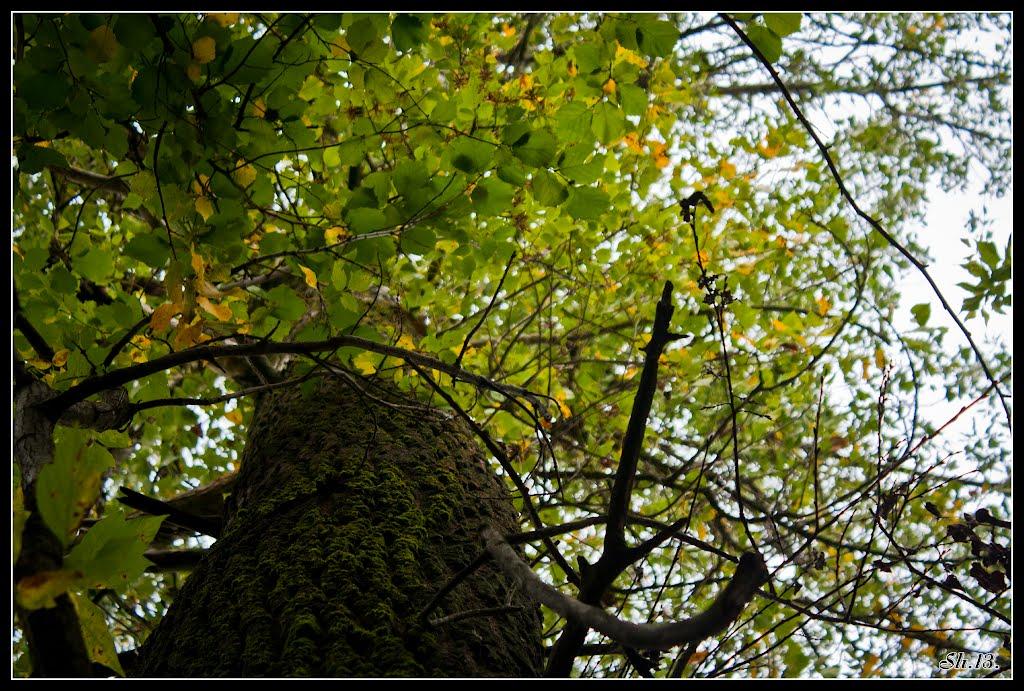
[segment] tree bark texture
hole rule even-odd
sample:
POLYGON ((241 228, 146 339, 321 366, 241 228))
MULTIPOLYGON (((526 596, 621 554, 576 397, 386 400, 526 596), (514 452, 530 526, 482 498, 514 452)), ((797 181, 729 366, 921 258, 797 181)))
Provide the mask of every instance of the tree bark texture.
POLYGON ((485 564, 448 594, 423 622, 417 615, 440 588, 482 552, 481 532, 488 524, 507 534, 520 530, 507 492, 492 471, 466 427, 448 414, 412 401, 376 381, 360 392, 339 378, 325 378, 262 395, 254 415, 234 492, 226 504, 225 531, 185 583, 159 626, 141 648, 135 676, 536 676, 542 671, 541 616, 538 606, 521 593, 510 593, 511 583, 493 564, 485 564), (501 610, 432 625, 428 619, 486 609, 501 610))

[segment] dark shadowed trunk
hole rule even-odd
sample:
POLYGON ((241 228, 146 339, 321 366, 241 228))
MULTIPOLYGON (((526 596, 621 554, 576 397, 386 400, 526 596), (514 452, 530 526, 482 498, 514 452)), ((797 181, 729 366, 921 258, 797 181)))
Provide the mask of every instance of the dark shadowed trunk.
POLYGON ((463 424, 376 383, 359 392, 339 378, 327 378, 311 386, 264 394, 253 418, 236 488, 230 500, 224 533, 183 586, 162 622, 142 647, 135 676, 489 676, 535 676, 541 671, 541 618, 538 608, 514 592, 509 603, 509 582, 489 563, 455 588, 426 619, 515 604, 522 610, 461 618, 447 623, 420 622, 418 614, 442 586, 482 552, 481 531, 487 524, 509 534, 519 530, 510 500, 463 424))

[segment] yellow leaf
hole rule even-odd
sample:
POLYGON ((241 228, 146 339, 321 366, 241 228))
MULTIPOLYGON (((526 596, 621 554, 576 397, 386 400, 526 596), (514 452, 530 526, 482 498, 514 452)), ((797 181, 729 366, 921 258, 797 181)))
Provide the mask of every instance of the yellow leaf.
POLYGON ((202 78, 201 66, 199 62, 195 61, 191 61, 186 69, 186 74, 192 82, 197 82, 202 78))
POLYGON ((110 26, 104 24, 95 28, 90 32, 89 41, 89 51, 98 63, 106 62, 114 58, 118 50, 119 46, 114 33, 110 26))
POLYGON ((642 57, 633 51, 618 44, 616 50, 615 58, 616 62, 623 60, 638 67, 645 68, 647 67, 647 61, 642 57))
POLYGON ((882 348, 878 347, 875 351, 874 356, 876 366, 880 369, 884 368, 886 363, 886 359, 885 354, 882 348))
POLYGON ((266 108, 265 103, 263 99, 256 99, 251 106, 253 115, 258 118, 264 118, 266 113, 266 108))
POLYGON ((409 334, 403 334, 398 340, 396 344, 397 347, 402 348, 406 350, 412 351, 416 350, 416 345, 412 338, 409 334))
POLYGON ((236 182, 243 187, 247 187, 256 179, 256 169, 251 165, 248 164, 234 170, 233 176, 236 182))
POLYGON ((197 316, 195 323, 188 325, 181 321, 176 329, 172 341, 173 345, 178 349, 188 348, 207 339, 203 338, 202 328, 203 324, 201 317, 197 316))
POLYGON ((203 280, 205 276, 205 265, 202 257, 193 250, 190 253, 190 262, 192 267, 195 272, 198 279, 203 280))
POLYGON ((828 299, 823 296, 818 298, 817 298, 816 302, 818 307, 818 311, 819 315, 823 316, 827 314, 831 307, 831 304, 828 299))
POLYGON ((224 297, 224 293, 219 290, 211 283, 207 280, 204 279, 195 281, 196 290, 202 295, 208 298, 220 298, 224 297))
POLYGON ((306 284, 310 287, 315 289, 317 286, 317 278, 315 273, 310 269, 302 265, 298 265, 300 269, 304 275, 304 279, 306 284))
POLYGON ((182 310, 181 306, 175 303, 168 302, 161 305, 154 310, 151 316, 150 323, 150 327, 155 331, 160 332, 165 330, 169 327, 171 319, 182 310))
POLYGON ((57 367, 62 367, 66 364, 69 354, 69 349, 61 349, 54 354, 51 360, 52 364, 57 367))
POLYGON ((616 83, 614 79, 610 78, 604 83, 602 89, 604 93, 610 95, 614 93, 616 89, 616 83))
POLYGON ((783 332, 788 331, 788 327, 782 322, 777 319, 773 319, 772 322, 773 327, 778 331, 783 332))
POLYGON ((192 55, 199 64, 205 64, 211 62, 214 58, 216 54, 216 42, 214 38, 207 36, 195 40, 192 45, 192 55))
POLYGON ((198 296, 197 303, 205 310, 216 317, 219 321, 228 322, 232 320, 233 314, 230 307, 222 303, 214 305, 206 296, 198 296))
POLYGON ((559 399, 557 400, 559 409, 563 418, 568 418, 572 417, 571 409, 567 405, 563 400, 559 399))
POLYGON ((232 410, 225 413, 224 417, 228 420, 234 424, 241 424, 243 420, 243 416, 240 410, 239 411, 237 408, 232 410))
POLYGON ((229 26, 237 22, 239 18, 239 13, 235 12, 228 12, 226 13, 209 13, 205 16, 212 21, 216 22, 223 27, 229 26))
POLYGON ((502 35, 506 37, 511 37, 516 33, 514 28, 508 24, 504 24, 502 30, 502 35))
POLYGON ((48 608, 55 606, 55 598, 69 589, 83 574, 79 571, 62 570, 44 571, 21 579, 16 585, 15 592, 17 603, 26 609, 48 608))
POLYGON ((655 162, 656 167, 663 168, 667 166, 670 162, 666 152, 667 144, 663 142, 655 141, 650 141, 648 144, 651 150, 651 155, 655 162))
POLYGON ((644 154, 644 149, 640 143, 639 138, 636 132, 631 132, 625 136, 623 140, 627 145, 630 150, 638 154, 644 154))
POLYGON ((578 71, 574 63, 570 62, 567 68, 567 72, 571 77, 576 75, 578 71))
POLYGON ((727 160, 723 159, 720 163, 719 170, 720 173, 723 178, 730 179, 736 175, 736 167, 727 160))
POLYGON ((49 369, 52 365, 52 363, 46 360, 39 358, 32 358, 27 360, 27 363, 33 367, 40 370, 44 370, 49 369))
POLYGON ((202 217, 205 222, 213 214, 214 210, 211 200, 206 196, 196 198, 194 205, 196 210, 202 217))
POLYGON ((348 237, 348 230, 347 230, 339 225, 334 225, 324 231, 324 242, 330 245, 336 245, 344 240, 348 237))
POLYGON ((376 356, 372 353, 368 351, 364 351, 358 355, 353 359, 353 364, 358 368, 360 372, 366 375, 372 374, 377 371, 377 365, 376 356))

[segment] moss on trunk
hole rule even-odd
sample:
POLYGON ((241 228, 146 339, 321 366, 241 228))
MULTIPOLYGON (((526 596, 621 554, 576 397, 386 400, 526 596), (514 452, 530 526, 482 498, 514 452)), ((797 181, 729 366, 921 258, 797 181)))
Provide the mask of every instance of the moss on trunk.
MULTIPOLYGON (((516 595, 511 603, 524 609, 494 616, 476 616, 437 626, 418 622, 416 615, 443 585, 481 552, 480 530, 488 524, 508 533, 518 529, 509 497, 464 426, 444 413, 403 398, 379 384, 360 392, 332 377, 305 389, 293 388, 266 395, 257 405, 234 494, 228 503, 225 532, 183 586, 164 619, 142 647, 136 676, 534 676, 541 666, 540 614, 536 606, 516 595)), ((446 597, 431 617, 506 605, 509 582, 488 563, 446 597)))

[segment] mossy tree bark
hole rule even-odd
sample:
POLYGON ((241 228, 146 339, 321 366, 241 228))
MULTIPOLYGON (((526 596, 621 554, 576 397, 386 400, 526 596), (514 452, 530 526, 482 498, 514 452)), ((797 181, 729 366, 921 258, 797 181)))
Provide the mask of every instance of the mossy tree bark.
MULTIPOLYGON (((254 414, 236 488, 228 504, 224 533, 184 584, 162 622, 142 647, 133 674, 141 676, 532 676, 541 673, 541 618, 537 606, 514 592, 510 602, 521 610, 459 619, 434 626, 416 616, 439 589, 482 552, 481 531, 487 524, 510 534, 518 530, 510 498, 464 426, 444 412, 428 408, 376 383, 359 392, 338 378, 326 378, 308 386, 264 394, 254 414)), ((484 565, 446 596, 431 618, 509 605, 510 582, 491 564, 484 565)))

